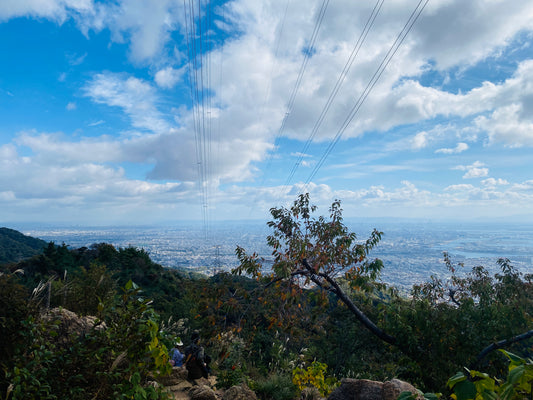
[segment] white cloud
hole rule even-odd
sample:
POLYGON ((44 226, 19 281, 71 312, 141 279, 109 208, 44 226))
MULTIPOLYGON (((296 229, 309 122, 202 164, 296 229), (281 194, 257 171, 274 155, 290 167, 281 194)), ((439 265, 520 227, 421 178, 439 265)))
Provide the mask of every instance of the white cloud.
POLYGON ((177 70, 170 67, 166 68, 158 71, 155 75, 154 79, 158 86, 162 88, 169 89, 173 88, 181 79, 184 71, 182 70, 177 70))
POLYGON ((85 53, 81 55, 80 55, 73 53, 68 53, 66 56, 66 57, 68 61, 71 66, 77 66, 83 63, 88 54, 89 53, 85 53))
POLYGON ((418 150, 426 147, 428 143, 427 136, 427 132, 418 132, 412 140, 412 148, 416 150, 418 150))
POLYGON ((484 168, 484 164, 478 161, 477 161, 470 165, 460 165, 453 168, 453 169, 466 171, 467 172, 463 175, 463 179, 470 179, 483 177, 488 176, 489 170, 488 168, 484 168))
POLYGON ((46 18, 62 23, 73 13, 78 13, 82 14, 91 13, 93 9, 93 0, 7 0, 0 2, 0 20, 7 20, 13 18, 25 16, 32 16, 46 18))
POLYGON ((529 180, 522 183, 516 184, 514 184, 512 188, 517 191, 522 192, 533 192, 533 180, 529 180))
POLYGON ((131 119, 133 127, 138 128, 146 129, 153 132, 167 132, 172 128, 157 107, 158 98, 155 89, 147 82, 137 78, 120 74, 106 73, 101 74, 96 74, 84 89, 86 95, 96 102, 122 108, 131 119))
POLYGON ((413 27, 413 36, 421 38, 415 46, 415 51, 425 54, 432 54, 438 68, 447 69, 460 64, 472 65, 492 54, 496 53, 511 41, 514 36, 522 30, 530 30, 533 26, 533 4, 527 0, 517 0, 512 2, 475 0, 467 2, 459 0, 443 0, 429 3, 423 15, 413 27))
POLYGON ((0 194, 0 203, 3 202, 11 202, 16 200, 16 197, 14 192, 12 191, 1 191, 0 194))
POLYGON ((296 157, 307 158, 314 157, 310 154, 309 154, 298 152, 293 152, 289 155, 296 157))
POLYGON ((117 5, 107 4, 101 5, 102 9, 100 19, 90 21, 91 25, 95 26, 99 24, 110 29, 112 33, 112 39, 117 42, 123 42, 128 41, 130 46, 130 58, 137 63, 144 63, 149 62, 157 56, 161 56, 164 48, 170 39, 170 33, 179 27, 178 23, 183 17, 183 4, 174 0, 147 1, 143 0, 120 0, 117 5))
POLYGON ((488 176, 488 172, 489 172, 488 168, 470 168, 470 170, 469 168, 464 176, 463 174, 463 179, 467 179, 478 178, 488 176))
POLYGON ((450 185, 443 190, 448 191, 469 191, 475 188, 474 187, 474 186, 470 184, 458 184, 454 185, 450 185))
POLYGON ((499 178, 498 179, 492 178, 487 178, 489 179, 482 180, 481 183, 485 186, 490 187, 494 187, 504 185, 509 185, 509 183, 507 180, 499 178))
POLYGON ((435 151, 435 153, 450 154, 457 154, 465 151, 469 148, 468 144, 467 144, 463 142, 459 142, 455 148, 442 148, 435 151))
POLYGON ((88 124, 88 126, 92 127, 100 125, 105 123, 105 121, 103 120, 99 120, 88 124))
POLYGON ((481 116, 474 121, 478 127, 488 132, 490 143, 496 143, 501 142, 508 146, 512 147, 533 146, 533 122, 530 116, 524 115, 522 104, 513 104, 496 109, 489 117, 481 116))
POLYGON ((70 111, 75 110, 77 107, 75 102, 69 102, 66 107, 67 110, 70 111))
MULTIPOLYGON (((88 0, 0 1, 0 20, 26 16, 45 18, 61 23, 72 18, 89 40, 101 30, 110 29, 112 42, 126 43, 133 66, 127 65, 128 73, 95 73, 82 91, 104 111, 90 127, 107 121, 106 132, 112 132, 112 118, 105 115, 106 106, 124 113, 131 120, 126 130, 135 131, 135 136, 116 131, 116 136, 84 137, 32 132, 23 133, 9 146, 0 148, 11 169, 18 166, 17 181, 35 183, 39 199, 48 196, 38 181, 46 173, 51 177, 49 195, 77 204, 89 198, 119 204, 113 197, 128 196, 148 203, 160 197, 164 204, 175 192, 193 197, 189 183, 198 179, 198 162, 210 166, 208 176, 213 182, 242 182, 258 176, 257 166, 273 148, 302 60, 303 52, 313 27, 318 3, 291 2, 282 32, 281 21, 286 3, 239 0, 223 3, 226 21, 216 20, 218 26, 228 28, 224 43, 214 43, 211 59, 216 68, 211 87, 198 87, 213 95, 209 124, 217 129, 200 151, 194 129, 197 122, 188 107, 169 103, 177 101, 167 90, 183 83, 182 59, 174 51, 186 44, 172 41, 184 33, 182 3, 172 0, 95 2, 88 0), (152 179, 181 181, 164 184, 131 179, 117 166, 123 163, 136 163, 152 179), (197 154, 207 148, 213 149, 207 160, 197 160, 197 154), (32 157, 22 157, 15 152, 23 147, 32 157), (30 168, 44 172, 33 179, 29 172, 30 168), (154 82, 145 80, 153 73, 154 82)), ((521 32, 533 30, 533 5, 530 1, 432 0, 342 137, 358 137, 437 118, 456 118, 455 122, 431 128, 431 121, 414 136, 405 133, 396 144, 397 151, 430 149, 441 154, 459 154, 469 149, 469 144, 488 136, 487 145, 503 144, 509 147, 533 146, 533 61, 520 62, 514 75, 502 81, 486 82, 468 91, 449 92, 439 87, 423 86, 418 80, 424 71, 434 68, 453 81, 458 73, 488 57, 494 57, 521 32)), ((341 0, 330 3, 315 47, 281 137, 306 141, 330 94, 373 5, 369 2, 341 0)), ((366 207, 389 205, 396 207, 456 204, 469 200, 484 201, 502 196, 504 186, 510 199, 529 190, 530 183, 512 184, 502 179, 488 178, 489 168, 478 162, 458 167, 464 179, 485 178, 479 185, 449 185, 443 194, 431 192, 406 181, 394 189, 381 184, 343 192, 324 185, 312 186, 313 193, 321 199, 339 194, 366 207), (452 198, 454 192, 465 197, 452 198)), ((336 134, 415 6, 411 1, 386 2, 362 49, 335 98, 314 142, 330 141, 336 134)), ((32 196, 14 181, 4 176, 5 198, 32 196)), ((245 201, 256 188, 235 187, 220 196, 245 201)), ((394 162, 373 170, 395 172, 409 169, 394 162)), ((70 59, 74 64, 84 61, 86 54, 70 59)), ((264 188, 265 193, 272 189, 272 206, 277 188, 264 188)), ((64 72, 58 79, 64 82, 67 76, 64 72)))

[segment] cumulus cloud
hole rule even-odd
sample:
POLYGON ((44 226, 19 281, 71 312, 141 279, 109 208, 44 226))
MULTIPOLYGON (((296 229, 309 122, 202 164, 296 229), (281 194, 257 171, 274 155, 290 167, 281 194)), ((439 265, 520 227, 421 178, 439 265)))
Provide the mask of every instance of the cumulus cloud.
POLYGON ((465 171, 467 172, 463 175, 463 179, 467 179, 478 178, 488 176, 489 169, 484 167, 484 164, 478 161, 477 161, 470 165, 460 165, 453 168, 453 169, 465 171))
POLYGON ((467 144, 463 142, 459 142, 455 148, 442 148, 435 151, 435 153, 450 154, 457 154, 465 151, 469 148, 468 144, 467 144))
POLYGON ((533 25, 533 4, 527 0, 518 0, 511 3, 503 1, 486 2, 482 0, 474 0, 466 3, 460 0, 446 0, 429 3, 422 18, 413 27, 413 34, 421 39, 415 46, 415 51, 424 54, 432 54, 438 68, 447 69, 460 64, 467 64, 472 65, 479 61, 496 52, 511 41, 513 37, 523 29, 531 29, 533 25))
POLYGON ((488 175, 488 168, 469 168, 466 173, 467 174, 463 175, 463 179, 468 179, 484 177, 488 175))
POLYGON ((50 19, 62 23, 73 13, 88 14, 92 12, 93 8, 93 0, 48 0, 44 1, 26 0, 19 0, 13 1, 9 0, 0 2, 0 20, 7 20, 13 18, 25 16, 32 16, 50 19))
MULTIPOLYGON (((529 1, 436 0, 429 3, 417 23, 349 125, 344 125, 364 90, 412 11, 413 4, 405 0, 385 3, 364 45, 342 83, 322 121, 318 121, 371 10, 372 3, 343 0, 331 2, 291 108, 290 103, 318 8, 306 2, 292 2, 287 10, 287 23, 281 23, 285 3, 236 0, 219 5, 216 28, 225 30, 224 39, 216 43, 210 32, 205 36, 216 71, 210 87, 197 85, 210 100, 212 109, 200 111, 208 119, 205 124, 217 128, 204 143, 196 130, 200 123, 186 102, 171 105, 170 90, 183 83, 183 59, 179 52, 186 44, 173 41, 184 34, 182 3, 173 0, 96 2, 90 0, 0 1, 0 21, 31 15, 61 23, 71 18, 89 40, 91 31, 110 30, 112 43, 125 43, 129 49, 128 73, 96 72, 81 90, 85 96, 102 107, 103 113, 86 126, 96 127, 113 119, 103 114, 109 110, 125 114, 127 127, 113 136, 72 137, 62 134, 22 132, 13 143, 0 149, 12 166, 25 166, 16 177, 22 182, 38 183, 25 170, 41 168, 51 176, 50 193, 77 203, 83 197, 110 201, 116 195, 170 199, 172 193, 189 193, 191 181, 198 180, 198 165, 203 165, 210 181, 241 182, 258 177, 258 165, 274 149, 276 140, 289 138, 299 144, 308 140, 315 125, 321 123, 313 142, 329 142, 344 128, 342 139, 357 138, 440 118, 456 118, 458 126, 425 127, 413 136, 404 133, 395 149, 429 150, 441 154, 461 154, 485 134, 488 146, 502 143, 508 147, 533 146, 533 61, 524 61, 497 82, 485 82, 465 91, 450 91, 435 85, 424 85, 420 78, 427 70, 452 79, 479 61, 494 57, 520 33, 533 30, 533 4, 529 1), (150 179, 180 181, 165 184, 129 179, 121 168, 108 166, 135 162, 150 179), (16 154, 19 148, 29 149, 30 158, 16 154), (85 170, 88 176, 75 178, 85 170)), ((531 183, 512 184, 502 179, 488 178, 489 169, 481 162, 456 167, 463 172, 463 179, 485 178, 479 187, 464 184, 448 185, 443 195, 422 189, 406 180, 396 188, 374 185, 340 192, 326 186, 311 186, 318 198, 341 194, 355 203, 372 204, 448 204, 454 191, 472 199, 498 198, 504 187, 510 196, 528 191, 531 183)), ((3 198, 31 196, 13 181, 8 181, 16 190, 2 192, 3 198)), ((227 198, 245 199, 249 194, 239 185, 227 191, 227 198)), ((381 170, 395 172, 406 168, 385 164, 381 170)), ((73 64, 84 61, 85 55, 70 58, 73 64)), ((264 188, 275 193, 280 188, 264 188)))
POLYGON ((412 140, 412 148, 416 150, 421 149, 427 146, 428 141, 427 138, 427 132, 421 132, 417 134, 416 134, 414 138, 412 140))
POLYGON ((473 189, 474 187, 473 185, 469 184, 458 184, 454 185, 450 185, 443 190, 448 191, 469 191, 473 189))
POLYGON ((533 122, 529 115, 524 115, 522 104, 512 104, 497 109, 489 117, 481 116, 476 118, 475 122, 478 127, 488 132, 490 142, 493 143, 501 142, 508 146, 512 147, 533 146, 533 122))
POLYGON ((184 71, 182 70, 176 70, 171 67, 167 67, 158 71, 155 75, 154 79, 158 86, 162 88, 169 89, 173 88, 181 79, 184 71))
POLYGON ((489 187, 493 187, 505 185, 509 185, 509 183, 507 180, 499 178, 497 179, 493 178, 489 178, 487 179, 481 181, 481 182, 484 186, 489 187))

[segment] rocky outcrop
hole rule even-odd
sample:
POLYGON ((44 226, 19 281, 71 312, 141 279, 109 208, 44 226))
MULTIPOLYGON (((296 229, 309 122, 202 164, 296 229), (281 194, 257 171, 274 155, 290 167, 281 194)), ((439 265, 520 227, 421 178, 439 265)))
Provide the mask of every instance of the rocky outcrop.
POLYGON ((202 385, 198 386, 194 386, 190 389, 188 393, 191 400, 217 400, 217 397, 214 390, 210 387, 206 385, 202 385))
POLYGON ((225 391, 222 398, 224 400, 257 400, 256 394, 246 385, 243 384, 238 386, 234 386, 225 391))
POLYGON ((79 336, 85 335, 93 329, 105 329, 105 323, 92 316, 85 316, 81 317, 73 312, 61 307, 57 307, 48 311, 41 316, 43 321, 53 321, 57 323, 56 338, 57 342, 62 342, 69 341, 72 335, 79 336))
POLYGON ((224 391, 216 389, 216 376, 211 376, 207 379, 203 378, 192 381, 187 380, 187 370, 183 367, 173 367, 171 375, 157 378, 158 385, 162 385, 167 392, 169 392, 174 400, 257 400, 256 394, 244 384, 232 387, 224 391))
POLYGON ((328 400, 396 400, 401 392, 408 391, 416 395, 418 391, 411 384, 397 379, 385 382, 380 382, 363 379, 343 379, 340 386, 332 392, 328 398, 328 400))

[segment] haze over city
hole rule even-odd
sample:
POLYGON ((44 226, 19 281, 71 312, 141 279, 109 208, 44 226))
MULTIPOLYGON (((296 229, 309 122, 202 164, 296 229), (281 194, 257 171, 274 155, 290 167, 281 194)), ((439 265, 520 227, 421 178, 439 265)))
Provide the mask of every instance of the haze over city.
POLYGON ((206 226, 216 220, 267 219, 269 207, 288 204, 306 190, 323 215, 334 199, 341 199, 346 217, 373 217, 482 220, 508 218, 533 223, 533 52, 533 4, 530 0, 498 1, 431 0, 427 1, 276 0, 184 1, 9 0, 0 2, 0 220, 3 224, 39 222, 93 226, 147 224, 184 220, 202 220, 206 226))

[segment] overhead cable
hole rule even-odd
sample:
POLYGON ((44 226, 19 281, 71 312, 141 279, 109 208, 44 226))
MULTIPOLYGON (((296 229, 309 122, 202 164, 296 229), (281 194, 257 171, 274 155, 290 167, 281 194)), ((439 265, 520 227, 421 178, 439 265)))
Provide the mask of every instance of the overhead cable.
POLYGON ((305 183, 305 187, 307 187, 336 145, 349 125, 353 120, 364 102, 380 78, 386 68, 396 53, 429 1, 430 0, 420 0, 415 9, 414 9, 405 25, 390 48, 373 75, 365 88, 351 109, 338 131, 333 141, 329 145, 319 161, 308 178, 305 183))
POLYGON ((366 22, 361 33, 358 38, 346 63, 337 80, 335 85, 330 94, 317 120, 314 125, 310 134, 304 146, 300 152, 298 159, 291 169, 284 186, 288 186, 292 180, 295 173, 302 161, 309 147, 316 135, 330 108, 332 103, 340 89, 365 40, 377 17, 383 4, 384 0, 378 0, 374 6, 371 13, 366 22))

